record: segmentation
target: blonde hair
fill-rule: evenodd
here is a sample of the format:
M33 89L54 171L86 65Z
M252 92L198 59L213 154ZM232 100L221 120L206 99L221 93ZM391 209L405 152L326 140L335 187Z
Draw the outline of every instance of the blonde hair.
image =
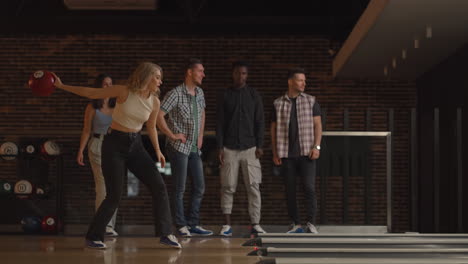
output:
M160 71L161 75L163 74L162 69L159 65L149 62L143 62L138 65L138 66L133 72L128 79L127 84L129 90L133 92L137 92L145 88L150 80L151 77L158 71ZM156 92L155 96L158 96L160 92Z

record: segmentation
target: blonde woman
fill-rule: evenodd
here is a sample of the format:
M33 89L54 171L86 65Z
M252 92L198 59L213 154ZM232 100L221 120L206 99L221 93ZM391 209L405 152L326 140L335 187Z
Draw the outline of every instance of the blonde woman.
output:
M150 156L143 146L140 132L144 123L146 123L147 130L158 160L164 168L166 159L161 152L157 136L156 123L160 105L158 97L159 87L162 83L162 67L147 61L139 65L128 79L127 85L115 85L99 89L66 85L56 76L55 87L92 99L116 97L117 103L112 115L112 122L108 131L104 138L102 146L102 169L105 180L107 194L96 213L89 227L86 237L86 247L97 249L105 249L104 238L106 226L111 219L119 204L123 188L124 178L128 168L134 175L148 187L152 195L154 215L156 219L155 224L156 236L160 235L160 243L174 248L182 248L172 233L170 205L166 187L163 179Z

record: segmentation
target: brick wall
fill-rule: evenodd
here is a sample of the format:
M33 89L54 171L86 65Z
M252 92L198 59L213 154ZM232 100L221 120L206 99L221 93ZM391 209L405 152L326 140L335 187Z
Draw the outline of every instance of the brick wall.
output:
M156 62L164 68L163 94L180 83L183 76L181 69L187 57L198 57L204 61L206 76L203 85L207 102L206 131L215 129L215 95L218 90L230 84L230 65L234 61L241 58L251 62L249 84L258 89L264 100L267 120L270 114L272 101L287 90L286 72L289 67L302 66L308 71L307 92L317 96L318 101L327 113L327 130L343 130L343 110L348 107L350 115L350 130L365 130L365 112L368 107L373 110L372 130L381 131L388 130L388 108L395 108L394 159L394 208L393 220L397 232L409 230L409 110L416 105L416 92L414 83L394 81L347 80L333 80L331 73L331 59L327 52L330 41L319 36L279 34L271 35L253 34L249 35L233 34L226 35L126 34L22 35L0 35L0 141L11 140L17 142L26 138L42 137L58 139L64 148L64 188L66 223L88 223L94 211L93 178L89 166L81 167L75 163L84 108L88 100L62 91L56 91L51 97L34 97L27 86L27 79L32 72L39 69L55 71L66 84L90 85L97 74L101 72L109 73L116 82L123 82L139 61L148 60ZM289 224L281 179L273 177L268 122L267 122L266 145L266 156L262 159L264 183L261 188L263 200L263 224ZM151 199L144 187L137 198L124 197L120 206L118 219L119 223L134 224L152 224ZM223 218L219 209L219 181L217 176L212 174L206 178L206 192L201 213L203 224L221 224ZM237 224L248 224L249 219L246 207L246 193L240 182L233 213L233 221ZM376 205L374 224L385 224L385 197L376 191L372 203ZM20 169L14 161L1 161L0 177L14 181ZM339 224L341 206L340 202L331 204L327 211L329 222ZM338 195L341 190L341 177L330 178L330 195ZM350 199L350 210L362 210L361 199ZM359 193L360 183L358 178L351 186L356 186L352 193ZM357 217L350 222L360 224L362 219ZM320 176L316 184L320 187ZM319 214L318 223L322 220Z

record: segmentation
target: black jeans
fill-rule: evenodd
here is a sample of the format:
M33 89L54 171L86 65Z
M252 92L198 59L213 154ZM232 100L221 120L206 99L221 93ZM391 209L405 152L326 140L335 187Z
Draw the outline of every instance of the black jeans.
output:
M106 187L107 194L104 200L96 212L87 232L86 238L94 241L99 240L103 241L106 226L119 204L123 190L124 180L128 169L150 190L153 202L153 209L155 220L155 232L156 236L164 236L172 234L172 221L170 207L170 203L164 181L153 160L143 146L140 133L127 133L113 130L104 137L102 148L102 169Z
M286 188L286 192L288 212L289 215L295 224L301 224L299 212L297 205L296 192L296 178L301 177L306 204L307 221L315 224L315 220L317 204L315 188L316 168L316 160L312 160L305 156L294 158L282 158L281 172L284 182Z

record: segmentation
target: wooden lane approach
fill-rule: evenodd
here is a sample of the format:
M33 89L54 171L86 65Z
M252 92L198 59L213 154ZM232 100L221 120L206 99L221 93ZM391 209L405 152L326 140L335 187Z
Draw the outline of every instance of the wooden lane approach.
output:
M375 258L419 258L446 257L450 258L457 257L464 257L468 256L468 248L421 248L417 249L401 248L364 248L360 249L356 248L279 248L268 247L270 248L259 248L249 253L248 256L255 256L282 257L305 258L315 257L366 258L372 257Z
M460 264L468 262L468 257L461 257L449 258L445 257L433 258L435 257L429 258L342 258L328 257L326 258L263 258L256 264L308 264L312 263L317 264L381 264Z
M322 238L330 238L334 237L341 238L341 237L348 238L388 238L392 237L417 238L464 238L468 239L468 234L459 234L429 233L321 233L317 234L307 233L264 233L262 234L256 234L255 237L258 238L283 237L299 237Z
M281 248L432 248L436 247L441 248L468 248L468 238L403 238L399 237L377 238L309 238L305 237L291 238L283 238L273 237L271 238L259 238L248 241L248 243L244 243L244 246L270 247Z

